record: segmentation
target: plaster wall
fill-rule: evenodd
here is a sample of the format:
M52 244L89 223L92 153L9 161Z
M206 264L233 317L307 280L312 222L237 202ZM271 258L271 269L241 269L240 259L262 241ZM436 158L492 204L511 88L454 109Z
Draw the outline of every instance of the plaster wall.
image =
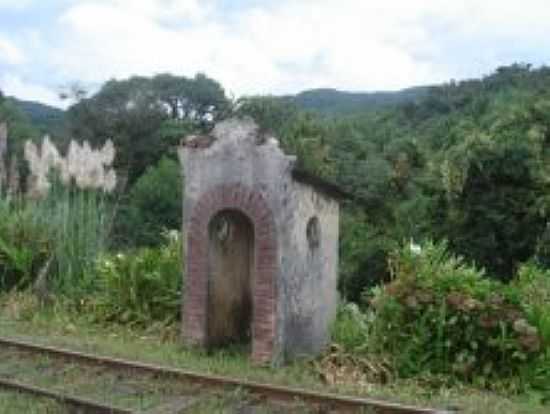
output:
M335 316L337 304L337 282L339 219L339 204L334 200L324 195L308 185L293 182L291 186L291 204L288 209L294 213L284 227L288 230L281 234L282 254L281 266L282 280L281 289L283 290L285 307L284 323L285 327L285 353L288 358L319 353L329 340L329 327ZM317 245L312 245L307 236L307 226L315 217L318 222L319 239Z
M274 227L272 238L276 246L273 271L270 277L274 279L274 297L273 318L275 330L271 352L271 361L277 363L288 357L318 352L327 342L329 325L336 313L336 287L338 256L338 203L311 186L294 181L291 174L296 158L284 154L275 138L261 133L253 121L232 119L218 124L209 136L190 137L179 150L185 179L184 196L184 234L191 228L201 199L208 193L223 186L240 186L254 194L260 194L265 203ZM307 223L313 217L317 217L319 222L319 245L312 249L307 238ZM186 285L196 283L190 278L194 271L193 264L188 263ZM192 248L197 235L187 234L187 251ZM255 261L262 263L261 241L257 247ZM254 228L256 240L263 236L261 228ZM254 314L261 302L255 301ZM191 313L196 311L187 307L184 312ZM184 302L193 298L186 297Z

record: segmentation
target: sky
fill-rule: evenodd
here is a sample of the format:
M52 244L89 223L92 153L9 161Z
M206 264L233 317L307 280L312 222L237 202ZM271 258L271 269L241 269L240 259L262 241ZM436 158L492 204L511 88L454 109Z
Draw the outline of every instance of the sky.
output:
M529 63L537 66L550 64L550 2L545 0L227 0L0 0L0 88L5 94L62 107L68 104L59 99L59 92L76 82L93 92L106 80L169 72L190 77L200 71L219 81L230 96L258 94L293 94L307 89L327 87L351 91L396 90L412 86L432 84L487 75L500 66L516 63Z

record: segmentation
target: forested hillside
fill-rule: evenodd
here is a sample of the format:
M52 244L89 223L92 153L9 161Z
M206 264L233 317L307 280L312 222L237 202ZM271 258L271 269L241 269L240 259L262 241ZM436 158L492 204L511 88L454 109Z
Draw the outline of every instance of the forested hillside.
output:
M182 136L194 130L208 130L216 120L237 114L251 115L265 128L277 134L288 152L297 154L302 166L336 183L354 195L354 200L346 202L342 224L341 290L351 299L357 300L365 287L388 277L387 253L404 241L447 240L451 249L486 269L488 275L505 280L511 278L519 264L534 257L545 262L550 234L545 232L549 206L550 68L533 69L526 64L500 68L485 78L389 93L357 94L325 90L307 91L292 97L247 97L235 102L228 100L220 84L204 75L189 78L165 75L107 82L99 92L74 104L63 117L63 112L40 105L4 99L1 115L10 123L10 133L16 142L23 137L36 138L40 131L55 131L53 139L62 146L72 137L88 140L92 145L100 145L106 138L112 138L117 150L116 167L126 178L125 194L119 213L117 238L131 243L152 242L167 223L178 226L180 214L178 204L161 193L154 201L147 194L147 186L155 186L153 177L167 181L166 175L177 175L174 147ZM146 234L135 235L136 222L145 223Z
M249 100L246 110L280 135L286 148L300 155L304 166L336 182L362 201L348 202L343 221L342 238L341 289L356 301L367 285L388 277L387 253L397 245L410 240L447 239L452 250L486 269L488 275L505 280L511 277L519 264L536 256L545 262L548 236L545 232L548 217L549 195L550 83L550 68L533 69L522 64L501 68L485 78L430 87L423 98L408 103L359 114L343 114L326 117L303 113L273 98L256 98Z
M326 115L343 115L351 113L355 114L387 108L409 103L416 103L428 95L430 87L414 87L402 90L389 92L383 91L366 93L341 91L333 89L313 89L304 91L297 94L282 97L283 102L290 101L302 110L315 112ZM34 126L44 133L63 133L59 130L64 126L65 111L61 109L37 102L21 100L14 97L8 97L12 105L25 115Z
M453 83L432 88L427 97L417 103L412 103L365 117L357 116L328 123L332 145L333 177L342 185L362 196L370 203L370 208L362 209L369 232L380 232L364 247L374 250L371 257L376 258L388 243L406 240L448 239L451 249L486 269L489 275L508 280L516 271L518 264L537 256L540 261L546 261L545 227L548 220L550 112L550 69L531 70L528 66L514 66L501 69L484 79ZM364 255L364 267L355 277L360 279L370 266Z
M28 139L34 140L38 138L41 132L38 126L34 124L28 116L24 113L13 99L5 97L0 90L0 123L5 122L9 128L9 138L8 145L10 154L15 155L21 162L24 141Z
M14 98L9 98L14 107L18 108L23 114L25 114L32 124L42 132L47 133L55 132L60 133L60 128L62 128L64 120L64 111L58 108L36 102L21 100Z
M429 89L428 87L415 87L393 92L377 92L365 93L340 91L333 89L316 89L304 91L294 96L289 97L300 109L318 112L322 114L331 115L342 115L346 113L359 113L371 110L376 110L406 103L413 103L426 96Z

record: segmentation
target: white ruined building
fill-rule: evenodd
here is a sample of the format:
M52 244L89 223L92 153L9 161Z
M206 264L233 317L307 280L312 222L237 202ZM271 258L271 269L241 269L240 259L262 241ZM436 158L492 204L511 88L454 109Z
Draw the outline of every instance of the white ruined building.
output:
M189 343L210 347L232 342L249 342L253 361L276 363L301 355L318 353L329 341L329 327L336 314L339 222L339 198L343 195L336 187L295 169L296 158L283 153L274 137L264 135L252 120L230 119L217 125L209 136L189 136L179 149L185 178L184 197L184 233L187 238L186 282L184 303L183 334Z

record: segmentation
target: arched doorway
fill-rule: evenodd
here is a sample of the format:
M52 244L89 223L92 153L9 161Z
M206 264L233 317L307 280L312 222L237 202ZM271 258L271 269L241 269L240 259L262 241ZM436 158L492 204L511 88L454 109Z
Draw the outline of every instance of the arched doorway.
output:
M252 294L252 282L254 267L254 230L253 225L249 218L237 210L223 210L215 215L211 220L208 227L209 242L208 253L209 270L208 277L207 345L213 347L235 343L242 344L249 344L251 339L251 324L253 307Z
M278 270L278 259L277 236L272 213L261 193L239 184L224 184L213 188L209 191L202 194L192 206L192 210L188 220L185 293L183 314L184 334L188 344L208 345L209 293L209 252L210 238L209 229L213 219L221 212L236 211L248 218L253 230L253 270L251 274L251 292L252 300L251 325L252 359L256 362L264 362L273 361L277 356L275 346L277 328L276 277Z

